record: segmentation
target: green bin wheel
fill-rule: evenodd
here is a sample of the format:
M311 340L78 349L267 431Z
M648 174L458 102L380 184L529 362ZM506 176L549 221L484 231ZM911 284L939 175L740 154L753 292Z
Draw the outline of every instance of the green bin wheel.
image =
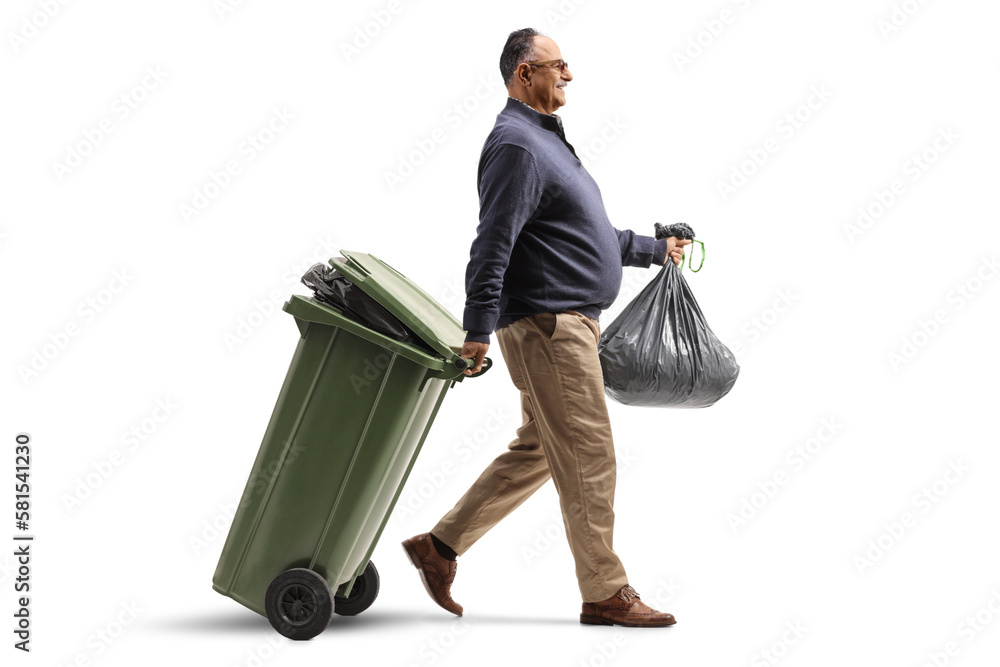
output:
M308 640L320 634L330 623L333 613L333 598L329 585L323 577L314 571L304 568L294 568L279 574L268 587L265 597L265 607L268 619L274 629L287 638L295 640Z
M347 598L334 597L335 613L344 616L351 616L359 614L369 608L374 601L378 594L380 581L377 570L373 562L369 561L364 571L355 581L350 594Z

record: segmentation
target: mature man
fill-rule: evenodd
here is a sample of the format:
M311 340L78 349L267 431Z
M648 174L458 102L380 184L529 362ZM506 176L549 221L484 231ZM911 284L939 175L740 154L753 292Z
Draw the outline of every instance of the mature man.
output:
M556 489L583 599L581 623L658 628L676 623L673 616L647 607L628 583L623 565L612 547L616 470L614 449L597 348L601 336L597 318L619 294L623 265L647 267L672 259L680 264L686 240L659 240L612 228L597 186L564 136L562 121L554 112L566 103L565 87L573 78L554 41L529 28L510 33L499 63L510 96L483 148L479 168L480 221L466 274L467 297L463 326L468 332L462 355L477 359L471 373L480 370L494 330L513 383L520 391L523 422L506 451L496 458L449 513L430 531L402 543L432 598L442 607L460 616L464 610L449 594L457 566L455 559L552 477Z

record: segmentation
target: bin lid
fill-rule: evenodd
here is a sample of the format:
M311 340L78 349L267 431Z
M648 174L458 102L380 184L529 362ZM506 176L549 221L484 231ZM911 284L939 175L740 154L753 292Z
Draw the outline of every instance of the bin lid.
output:
M330 263L349 280L389 311L419 336L433 349L447 359L451 359L459 354L463 346L466 333L461 324L451 313L414 283L387 264L371 254L341 250L342 258L331 258Z

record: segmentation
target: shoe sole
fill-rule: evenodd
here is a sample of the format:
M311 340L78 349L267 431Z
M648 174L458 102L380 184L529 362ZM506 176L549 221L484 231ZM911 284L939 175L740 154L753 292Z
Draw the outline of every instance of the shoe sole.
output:
M676 624L676 620L669 623L658 623L656 624L642 623L616 622L599 616L580 614L580 621L582 624L603 625L641 628L646 627L668 627Z
M429 596L442 608L458 616L462 616L462 613L457 613L445 607L438 602L427 581L424 570L421 566L420 558L416 551L415 547L410 539L406 539L402 544L409 560L418 571L422 583Z
M614 623L604 618L581 614L580 617L580 622L584 624L603 625L614 625Z

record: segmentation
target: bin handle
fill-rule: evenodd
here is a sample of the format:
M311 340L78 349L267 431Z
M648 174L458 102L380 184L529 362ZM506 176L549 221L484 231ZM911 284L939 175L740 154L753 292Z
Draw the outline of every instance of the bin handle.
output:
M475 358L464 358L460 357L455 361L455 365L458 369L464 371L475 366ZM482 369L478 372L472 374L466 377L478 377L486 373L493 366L491 358L485 357Z

